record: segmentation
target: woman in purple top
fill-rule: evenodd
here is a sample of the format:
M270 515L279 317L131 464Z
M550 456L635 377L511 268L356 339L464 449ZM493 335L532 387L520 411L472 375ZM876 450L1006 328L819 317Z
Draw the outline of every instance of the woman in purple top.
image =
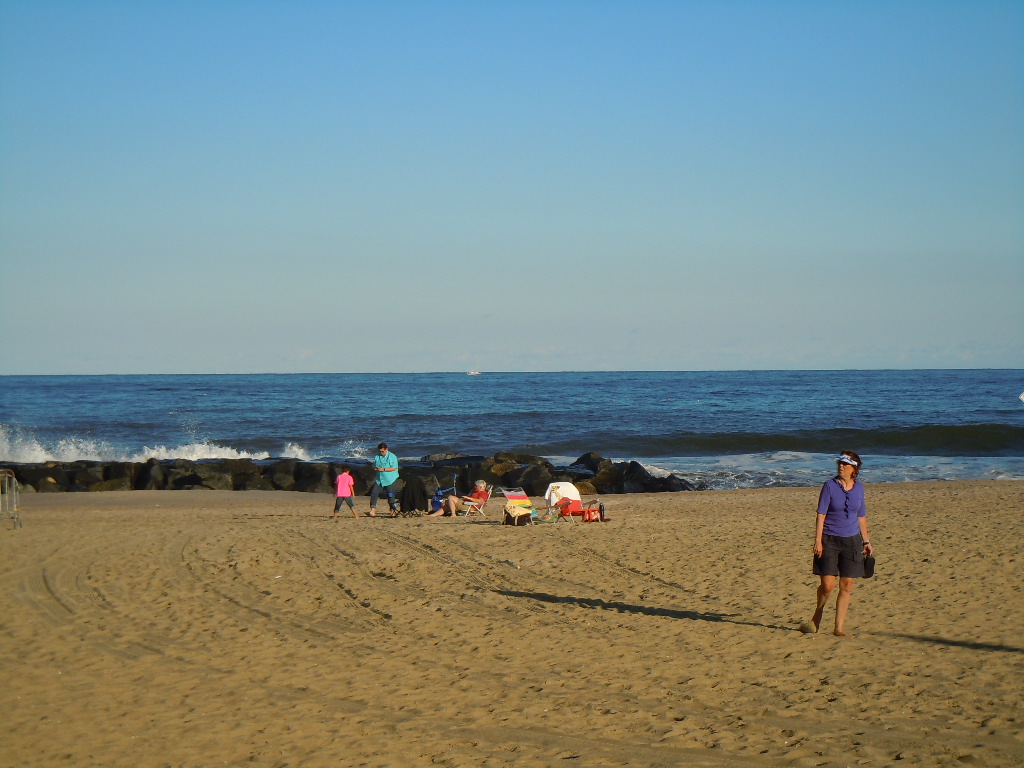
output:
M815 611L811 620L800 625L800 630L806 633L814 633L818 631L826 605L839 577L839 593L837 597L834 635L842 637L848 636L844 628L855 579L864 577L864 558L874 553L869 537L863 484L856 479L862 464L860 457L854 451L844 451L837 459L837 475L822 486L817 509L813 569L814 574L820 577Z

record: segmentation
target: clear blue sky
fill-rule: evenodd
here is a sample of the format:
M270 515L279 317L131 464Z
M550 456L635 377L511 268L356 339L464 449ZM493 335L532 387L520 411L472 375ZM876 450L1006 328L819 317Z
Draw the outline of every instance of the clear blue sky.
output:
M142 2L1 0L0 19L0 373L98 373L496 370L1024 367L1024 2L1008 2L476 2Z

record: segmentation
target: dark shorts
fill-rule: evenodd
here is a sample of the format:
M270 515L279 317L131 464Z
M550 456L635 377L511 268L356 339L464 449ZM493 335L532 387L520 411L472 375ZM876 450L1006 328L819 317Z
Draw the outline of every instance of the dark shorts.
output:
M863 537L859 534L849 537L832 536L825 534L823 538L823 552L821 556L813 558L813 574L820 576L837 576L851 578L864 578L864 568Z
M341 508L343 503L348 505L350 509L354 509L352 497L338 496L336 499L334 510L337 511Z

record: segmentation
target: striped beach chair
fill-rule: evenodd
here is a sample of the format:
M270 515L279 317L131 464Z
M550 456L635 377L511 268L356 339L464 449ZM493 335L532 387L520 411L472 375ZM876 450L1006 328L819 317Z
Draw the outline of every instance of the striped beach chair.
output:
M530 524L534 523L533 516L536 512L533 505L525 491L521 488L507 488L501 487L500 491L506 499L504 522L508 516L515 518L517 525ZM526 523L521 521L525 517Z

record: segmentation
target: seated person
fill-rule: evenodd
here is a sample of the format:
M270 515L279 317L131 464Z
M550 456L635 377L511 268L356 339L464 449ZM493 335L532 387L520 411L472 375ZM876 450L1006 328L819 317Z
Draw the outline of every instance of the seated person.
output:
M463 511L467 503L480 502L485 502L488 498L486 483L484 480L477 480L473 492L468 496L449 495L444 501L441 508L429 516L439 516L443 515L448 516L456 515Z

